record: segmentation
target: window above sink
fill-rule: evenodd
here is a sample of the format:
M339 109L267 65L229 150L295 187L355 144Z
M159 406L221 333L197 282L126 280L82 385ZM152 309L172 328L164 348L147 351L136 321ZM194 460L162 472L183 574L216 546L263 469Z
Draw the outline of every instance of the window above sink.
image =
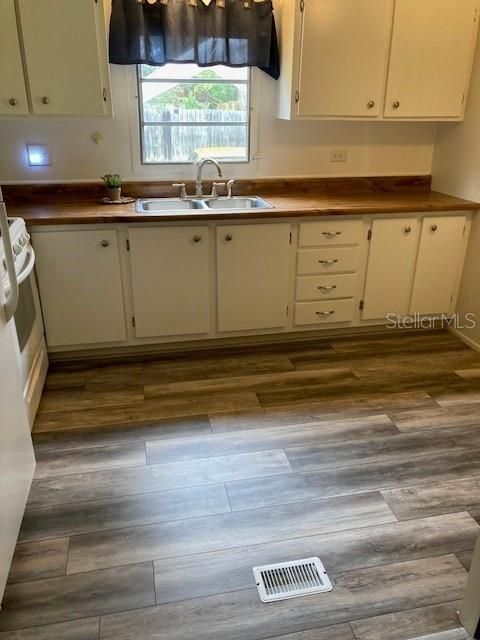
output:
M141 160L143 164L162 164L191 163L207 156L222 162L249 162L250 98L250 71L246 68L229 68L221 65L210 68L202 68L194 64L168 64L163 67L152 67L143 64L138 67L139 101L141 145Z

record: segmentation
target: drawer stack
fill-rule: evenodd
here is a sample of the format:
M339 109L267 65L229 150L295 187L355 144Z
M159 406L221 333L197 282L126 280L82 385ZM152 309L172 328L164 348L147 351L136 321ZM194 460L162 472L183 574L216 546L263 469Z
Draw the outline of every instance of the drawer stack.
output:
M295 325L310 325L345 322L350 322L354 319L360 249L363 231L363 220L333 220L300 224L296 279Z

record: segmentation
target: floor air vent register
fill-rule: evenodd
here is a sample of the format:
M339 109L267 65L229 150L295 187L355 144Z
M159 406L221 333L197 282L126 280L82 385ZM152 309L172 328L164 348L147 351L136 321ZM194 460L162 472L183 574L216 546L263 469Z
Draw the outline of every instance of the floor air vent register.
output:
M262 602L271 602L318 593L331 591L333 587L322 563L318 556L295 561L266 565L252 568L260 598Z

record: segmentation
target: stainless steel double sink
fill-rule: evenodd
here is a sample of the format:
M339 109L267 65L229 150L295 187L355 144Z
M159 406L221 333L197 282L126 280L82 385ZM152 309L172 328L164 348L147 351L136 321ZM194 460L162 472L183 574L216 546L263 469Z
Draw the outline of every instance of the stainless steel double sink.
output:
M182 213L192 212L192 210L200 210L204 212L209 210L213 210L217 213L227 213L233 210L266 209L274 208L271 204L257 196L234 196L230 198L226 197L210 198L212 197L198 198L189 198L185 199L177 198L164 198L138 199L136 202L136 212L146 214L158 215L175 212Z

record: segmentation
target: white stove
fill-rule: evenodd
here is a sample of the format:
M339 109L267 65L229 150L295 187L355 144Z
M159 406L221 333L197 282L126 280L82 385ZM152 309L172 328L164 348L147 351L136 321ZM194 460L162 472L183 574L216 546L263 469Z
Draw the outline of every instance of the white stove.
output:
M8 218L7 222L9 227L10 227L14 224L15 220L15 219L12 218ZM0 238L2 234L0 228ZM0 247L0 250L3 250L3 247Z
M21 277L26 268L28 272L27 277L33 268L34 260L33 249L30 244L30 236L27 232L25 222L20 218L8 218L8 223L10 235L15 268L17 275L17 279ZM6 258L5 260L3 245L0 245L0 279L8 284Z
M35 255L24 220L20 218L8 218L9 233L11 240L13 262L18 284L18 302L13 316L16 330L18 346L18 356L23 386L25 402L31 428L39 405L48 367L48 361L41 308L34 271ZM10 281L7 270L7 257L4 252L3 243L0 243L0 284L3 288L5 298L9 298L10 290ZM2 201L0 189L0 207L5 211L5 206Z

